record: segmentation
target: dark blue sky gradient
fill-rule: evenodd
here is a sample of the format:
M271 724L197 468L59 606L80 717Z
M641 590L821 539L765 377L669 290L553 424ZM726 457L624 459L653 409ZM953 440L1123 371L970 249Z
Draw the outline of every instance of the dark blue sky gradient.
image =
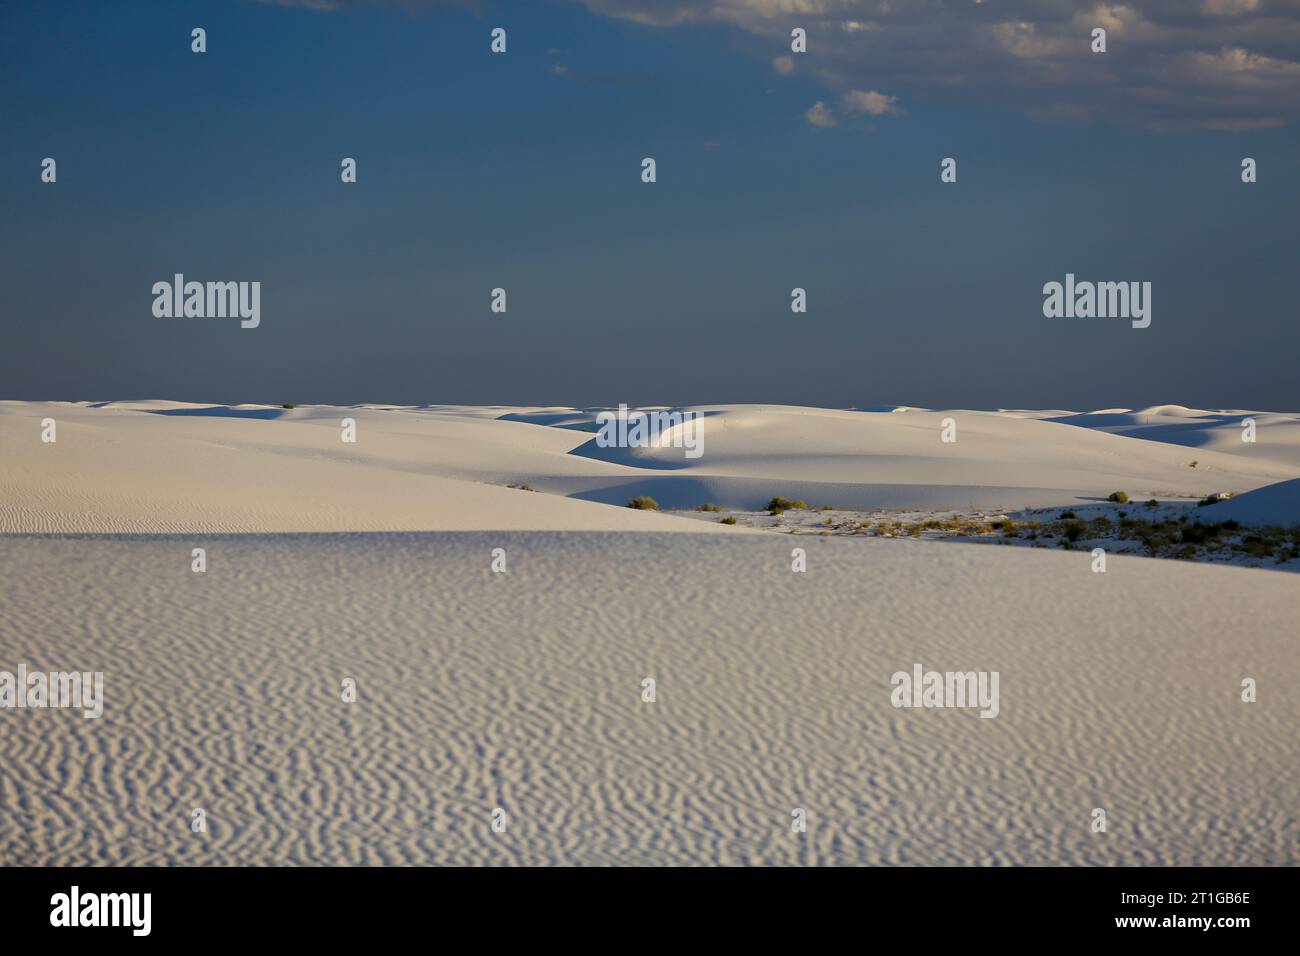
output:
M1160 403L1295 410L1299 335L1294 287L1300 214L1300 146L1295 127L1247 132L1154 133L1134 128L1045 126L1017 113L918 98L900 115L817 130L802 114L828 91L807 77L781 78L727 27L652 28L600 17L568 4L500 3L478 12L315 11L243 2L4 4L0 11L0 331L0 399L159 399L223 402L602 404L737 402L1092 408ZM1153 282L1153 325L1138 331L1121 321L1044 319L1041 286L1070 270L1081 278ZM195 280L261 280L262 327L243 331L235 320L154 319L150 286L177 271ZM1241 185L1238 164L1247 154L1259 160L1260 182ZM509 29L509 53L490 55L488 31ZM958 158L959 183L939 183L939 159ZM809 313L789 312L791 287L808 289ZM189 52L191 27L208 29L208 54ZM492 287L508 289L508 314L488 311ZM358 159L359 183L339 182L342 157ZM656 157L659 182L640 183L641 157ZM40 183L40 160L58 160L58 184Z

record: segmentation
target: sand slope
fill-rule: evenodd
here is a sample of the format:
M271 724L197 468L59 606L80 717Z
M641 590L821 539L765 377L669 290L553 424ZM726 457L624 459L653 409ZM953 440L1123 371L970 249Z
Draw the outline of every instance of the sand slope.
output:
M1113 557L1107 574L1091 574L1087 554L889 541L749 536L543 533L207 537L209 572L189 571L191 538L0 538L6 613L0 621L0 664L104 670L107 708L98 722L62 711L0 711L0 864L758 864L1300 864L1300 665L1294 638L1300 591L1293 575ZM889 704L891 672L912 666L1001 671L1001 716L987 721L965 711L896 710ZM338 691L342 677L356 678L361 700L344 705ZM808 573L790 573L791 546L809 549ZM507 549L509 573L488 572L490 548ZM1238 701L1243 676L1260 680L1257 704ZM1108 810L1109 833L1090 833L1091 808ZM209 833L190 833L191 808L206 809ZM808 811L807 834L790 832L792 808ZM643 677L658 680L658 702L640 702ZM510 815L504 835L488 826L496 806Z
M1255 490L1234 498L1198 509L1195 516L1199 520L1212 523L1233 520L1243 525L1270 525L1282 527L1300 526L1300 479L1292 479Z
M647 493L666 508L692 508L707 502L754 510L777 494L841 508L1004 509L1071 505L1123 490L1135 498L1241 492L1300 476L1300 424L1260 414L1259 443L1245 446L1234 426L1197 424L1201 413L1185 410L1204 441L1196 447L1182 430L1160 441L1149 431L1126 432L1119 426L1075 428L1070 416L1024 411L827 410L780 406L704 406L704 455L690 460L681 448L600 448L595 437L595 410L446 407L210 406L156 401L93 403L0 403L0 532L243 532L417 530L721 530L708 524L610 507ZM57 421L58 442L41 443L41 420ZM342 419L356 420L357 443L341 442ZM951 417L957 424L957 442L940 442L943 421ZM522 482L543 493L534 495L504 487Z
M1237 410L1210 411L1175 405L1162 405L1136 410L1114 409L1082 414L1058 415L1051 420L1124 436L1185 446L1190 448L1246 457L1255 460L1269 460L1300 466L1300 414ZM1248 418L1254 421L1256 442L1244 442L1242 423Z
M0 403L0 532L77 532L118 533L510 529L519 530L714 530L705 524L504 487L524 480L528 468L512 471L510 465L564 456L564 440L547 442L549 431L520 425L484 426L473 414L419 417L371 409L284 410L259 406L217 410L166 403L137 403L99 408L59 403ZM342 443L339 422L349 416L358 422L358 443ZM40 442L40 421L48 416L57 422L57 442ZM469 473L459 463L474 462L477 470ZM500 479L496 485L484 483L488 474Z

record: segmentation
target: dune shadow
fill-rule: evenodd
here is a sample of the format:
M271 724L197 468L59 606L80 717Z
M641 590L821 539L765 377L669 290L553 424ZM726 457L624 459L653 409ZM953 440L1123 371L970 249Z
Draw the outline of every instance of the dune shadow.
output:
M251 409L243 409L226 406L213 406L202 408L157 409L146 410L152 414L167 416L190 417L220 417L269 420L278 418L283 416L287 410L279 408Z

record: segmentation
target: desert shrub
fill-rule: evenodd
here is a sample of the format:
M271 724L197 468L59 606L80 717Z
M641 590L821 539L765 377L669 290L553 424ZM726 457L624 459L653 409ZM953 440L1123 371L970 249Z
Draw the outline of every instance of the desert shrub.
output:
M1065 522L1062 531L1066 539L1071 542L1077 541L1083 534L1085 530L1085 525L1081 520L1073 519Z
M721 512L724 510L721 506L711 503L706 503L699 506L694 510L701 512Z
M1224 501L1233 497L1232 493L1224 492L1219 492L1210 495L1201 500L1197 506L1204 506Z
M1116 503L1125 504L1129 503L1129 498L1125 491L1116 491L1109 494L1107 500Z
M1148 508L1154 508L1158 507L1159 502L1155 499L1150 499L1145 502L1145 506Z
M627 506L637 510L658 510L658 503L652 498L648 496L638 496L630 501Z
M1241 543L1239 549L1256 558L1262 558L1272 553L1275 549L1267 538L1259 534L1248 534Z
M1071 510L1067 510L1060 513L1059 519L1063 520L1070 519L1074 519L1077 515Z
M735 516L727 516L720 519L719 522L725 525L733 525L737 524Z
M765 510L773 514L779 514L787 510L807 510L808 506L804 501L796 499L792 500L779 496L775 496L769 502Z
M513 489L534 492L537 490L526 484L512 484L507 486Z
M288 409L293 410L296 406L291 403L287 403L280 406L284 409Z

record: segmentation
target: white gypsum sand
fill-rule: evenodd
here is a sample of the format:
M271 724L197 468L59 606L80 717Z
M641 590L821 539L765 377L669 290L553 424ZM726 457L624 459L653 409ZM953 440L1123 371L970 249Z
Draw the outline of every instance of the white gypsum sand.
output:
M103 718L51 711L0 712L0 860L10 864L818 864L1297 864L1300 775L1300 661L1293 642L1298 596L1294 575L1114 557L1106 575L1089 573L1087 555L898 541L807 539L809 572L790 573L790 538L771 536L474 533L206 537L208 573L189 571L190 537L0 538L5 577L4 653L39 668L73 666L105 672ZM1000 712L994 720L963 710L894 709L889 676L917 662L930 669L1000 671ZM1258 678L1259 703L1240 702L1240 681ZM494 547L507 551L508 574L488 571ZM1092 808L1108 811L1108 833L1090 832ZM808 811L808 833L790 832L794 807ZM657 702L641 702L641 680L657 679ZM209 832L190 832L192 809L205 810ZM342 678L356 679L358 701L341 701ZM493 808L507 811L506 833L491 831Z
M1219 490L1290 501L1270 488L1300 475L1289 416L1274 415L1249 449L1228 448L1224 423L1185 409L1180 444L1069 423L1070 412L848 411L758 406L706 406L704 455L692 462L674 448L605 449L595 445L594 409L303 407L0 402L0 669L104 672L102 718L59 710L0 710L0 862L14 864L466 863L794 863L1297 864L1299 661L1293 639L1300 594L1294 575L1115 556L1095 575L1088 553L775 534L621 507L637 494L686 509L707 502L755 510L776 494L844 508L1081 508L1115 491L1188 503ZM891 707L890 675L918 664L936 671L998 671L999 715ZM1092 808L1107 809L1108 833L1091 833ZM1245 677L1260 681L1257 704L1239 699ZM340 442L340 419L356 419L358 442ZM808 833L789 831L794 807L808 811ZM191 548L207 549L207 572L191 572ZM791 573L793 547L807 550L808 572ZM946 417L957 421L957 443L938 440ZM658 681L656 703L641 702L643 678ZM57 442L40 441L43 418L56 419ZM204 809L208 832L189 831L193 809ZM506 833L490 829L494 807L508 812ZM341 701L342 679L356 680L358 701ZM505 549L507 573L490 571L494 548ZM1219 429L1201 447L1191 429Z
M66 403L0 402L0 532L224 532L419 530L717 530L700 523L610 507L647 494L665 508L693 508L708 501L745 511L760 508L775 494L846 509L969 510L1071 506L1124 490L1133 498L1239 493L1300 476L1300 426L1295 415L1259 413L1258 441L1250 445L1189 409L1177 437L1188 442L1199 428L1214 428L1216 449L1126 436L1052 420L1080 418L1065 412L843 411L782 406L703 406L703 455L691 460L678 448L600 448L595 437L595 410L455 407L201 406L170 402ZM357 442L342 442L340 422L347 417L356 421ZM40 441L44 418L57 422L57 443ZM955 421L957 442L940 442L943 421ZM527 483L538 495L506 488Z

